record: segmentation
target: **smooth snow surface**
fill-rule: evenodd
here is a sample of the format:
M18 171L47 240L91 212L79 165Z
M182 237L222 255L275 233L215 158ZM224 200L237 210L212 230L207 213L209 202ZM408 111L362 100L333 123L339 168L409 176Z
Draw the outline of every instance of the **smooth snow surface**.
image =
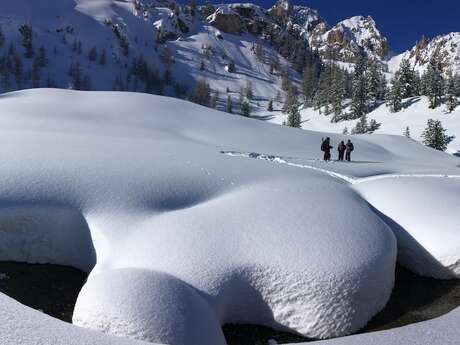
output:
M126 337L177 345L213 345L226 344L219 326L224 323L251 323L297 332L309 337L324 338L349 334L359 329L386 304L393 286L396 246L392 220L411 233L413 243L403 243L404 248L421 252L406 256L409 267L428 251L442 272L458 273L454 248L460 237L447 230L448 246L434 240L440 235L438 225L454 226L458 212L457 204L445 203L443 214L433 210L433 220L419 229L415 220L395 211L406 206L415 217L420 203L407 204L407 198L418 197L420 185L431 193L433 206L437 197L454 201L458 189L459 159L436 152L405 138L392 136L368 136L352 137L357 149L352 164L319 161L321 139L329 134L297 130L230 115L175 99L131 93L86 92L44 89L6 94L0 97L0 198L0 246L1 260L65 264L90 271L90 276L77 301L74 318L77 325ZM30 312L9 302L0 305L1 326L11 340L23 313L27 323ZM56 344L55 339L91 335L77 328L67 336L56 322L38 321L33 331L49 337L38 344ZM382 188L405 196L388 200L380 192ZM441 183L435 177L444 175L453 177ZM425 239L431 237L434 242L423 249ZM333 145L342 137L330 134ZM21 344L36 344L33 339L26 338ZM17 318L7 318L13 309ZM397 184L388 181L401 177ZM440 223L443 217L453 217Z
M460 308L459 308L439 318L403 327L385 331L357 335L318 342L299 343L295 345L391 345L444 345L458 345L460 337L459 323L460 317Z

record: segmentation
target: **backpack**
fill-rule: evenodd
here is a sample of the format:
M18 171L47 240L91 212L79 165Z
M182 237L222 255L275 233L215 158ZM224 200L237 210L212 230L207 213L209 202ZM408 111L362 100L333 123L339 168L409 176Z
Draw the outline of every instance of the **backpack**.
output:
M326 145L327 141L323 141L321 145L321 151L324 151L322 152L326 151Z

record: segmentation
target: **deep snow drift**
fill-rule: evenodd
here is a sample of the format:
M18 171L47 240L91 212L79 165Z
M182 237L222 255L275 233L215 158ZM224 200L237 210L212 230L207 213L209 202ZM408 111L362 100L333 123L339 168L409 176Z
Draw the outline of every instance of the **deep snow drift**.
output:
M444 226L459 224L457 205L442 205L447 211L438 213L441 206L432 201L433 219L418 234L417 219L406 219L396 212L397 206L411 207L414 215L419 204L408 205L405 198L387 200L380 192L394 189L389 179L402 179L394 190L406 194L417 193L418 187L439 182L439 197L454 201L458 192L458 160L401 137L365 136L353 138L357 150L353 164L323 163L317 159L321 140L327 134L291 129L226 114L174 99L130 93L89 93L47 89L13 93L0 96L1 209L0 214L0 259L70 265L92 272L77 301L74 317L75 324L123 336L168 344L226 344L219 326L224 323L251 323L298 332L306 336L322 338L344 335L359 329L386 304L393 286L396 244L388 217L412 234L403 247L418 251L407 257L407 265L417 265L416 258L427 250L439 264L439 274L458 274L454 248L460 237L449 231L449 246L415 246L419 236L437 238L441 217L449 216ZM10 339L17 329L17 320L4 316L13 312L27 324L39 318L22 307L10 302L1 305L2 327ZM91 334L74 327L71 336L84 338ZM53 337L66 337L59 330L41 343L53 343ZM274 159L259 159L252 151L272 155ZM54 321L46 324L48 330L63 326ZM46 325L37 321L37 331ZM26 339L23 344L32 344L34 339ZM334 143L341 136L331 135Z

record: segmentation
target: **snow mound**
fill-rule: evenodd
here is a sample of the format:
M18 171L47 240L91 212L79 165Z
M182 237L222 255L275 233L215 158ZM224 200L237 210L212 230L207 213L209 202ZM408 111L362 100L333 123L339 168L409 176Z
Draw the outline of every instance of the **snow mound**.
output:
M383 219L384 205L370 206L359 183L349 182L384 174L458 174L458 159L434 152L404 138L381 136L353 137L356 149L355 164L326 164L316 159L322 137L330 135L334 144L341 136L291 129L227 114L175 99L131 93L83 92L44 89L7 94L0 97L0 155L0 196L2 203L0 218L2 260L58 263L91 270L89 279L77 301L74 318L76 324L122 336L173 344L224 344L219 325L226 323L248 323L297 332L309 337L324 338L349 334L359 329L386 304L393 286L396 251L395 237ZM221 152L263 152L268 157L284 157L282 162L225 155ZM17 318L2 324L10 337ZM56 326L50 323L47 329L48 334ZM69 246L74 242L79 256ZM18 318L25 311L17 308ZM0 310L11 311L9 304ZM434 234L437 228L426 228Z
M398 240L398 261L413 271L425 276L430 276L436 278L460 278L460 238L458 234L458 225L460 221L460 207L458 202L460 193L460 179L437 177L406 177L402 178L381 179L367 182L357 185L356 189L375 207L387 217L386 222L390 225Z
M94 276L88 281L79 296L79 302L82 306L74 313L73 322L91 328L98 328L114 335L127 336L153 342L160 341L168 345L191 344L226 344L221 328L213 311L208 304L195 290L176 278L165 274L145 270L124 269L105 272ZM98 293L102 291L114 291L110 294ZM135 294L133 294L133 286L135 286Z

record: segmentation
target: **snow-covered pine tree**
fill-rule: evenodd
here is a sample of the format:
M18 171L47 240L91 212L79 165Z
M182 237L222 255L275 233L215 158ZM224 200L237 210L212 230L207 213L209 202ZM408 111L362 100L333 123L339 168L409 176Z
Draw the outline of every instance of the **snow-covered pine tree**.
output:
M409 126L406 126L405 131L404 129L403 135L407 138L411 138L410 130Z
M348 128L345 126L342 132L343 135L348 135L349 133Z
M19 27L19 31L22 37L22 44L25 50L24 55L25 57L29 59L33 57L34 56L33 37L33 31L31 26L26 24L24 24Z
M273 101L274 100L270 99L268 104L267 111L272 112L273 110Z
M2 26L0 24L0 48L4 46L5 42L5 37Z
M378 106L379 101L383 100L386 81L384 76L382 70L381 66L374 60L370 65L368 71L368 78L367 76L369 100L371 108L374 109Z
M457 98L456 91L455 78L451 71L448 71L448 76L446 80L445 93L445 101L448 112L453 112L457 106L458 106L459 102Z
M227 71L230 73L235 73L236 71L236 66L234 61L230 61L227 65Z
M369 122L368 127L368 131L366 132L371 134L373 133L381 127L381 123L378 123L375 119L371 119Z
M298 93L297 88L293 85L291 84L287 91L285 101L282 110L283 112L288 113L292 105L298 105Z
M304 97L307 102L311 102L313 99L318 88L319 78L319 73L318 68L316 64L310 65L305 67L303 74L302 88L302 92Z
M99 64L102 66L106 65L107 59L106 55L106 51L104 47L103 49L100 56L99 60Z
M90 50L88 54L88 59L93 62L96 61L96 60L98 56L97 50L96 46L93 46Z
M299 106L298 104L294 104L289 107L287 120L286 125L290 127L299 128L301 127L301 115L299 110Z
M247 81L246 85L244 89L244 93L247 99L252 100L254 96L252 83L251 81Z
M37 63L39 68L43 68L47 67L48 63L47 53L45 48L42 44L42 46L40 46L38 55L36 58L36 63Z
M352 85L351 113L349 117L352 119L357 119L368 113L368 104L369 98L367 87L367 78L366 74L367 66L367 61L364 53L361 53L359 58L355 66L355 69L353 74Z
M230 95L227 96L226 107L226 112L231 113L229 114L233 113L233 104L232 99Z
M442 65L440 59L439 54L434 54L429 63L426 73L426 88L425 92L429 99L429 108L434 109L441 105L444 88L444 81L442 73Z
M402 90L402 97L407 98L412 97L416 95L416 74L413 68L412 68L408 59L402 59L397 75L399 76L399 82L401 86Z
M402 110L402 106L403 88L400 82L400 78L396 74L391 81L391 85L388 89L387 87L386 102L387 106L389 107L391 112L398 112Z
M217 107L217 104L219 96L219 92L217 91L211 96L210 103L210 107L214 109L218 108Z
M451 141L455 139L455 136L450 136L446 134L447 130L443 128L441 121L437 120L429 119L427 123L427 127L422 134L423 142L426 146L442 151L446 151L448 145Z
M243 100L243 102L241 104L241 114L246 117L250 117L250 105L248 101L247 100Z
M343 120L343 102L345 95L345 81L344 76L341 70L336 65L332 72L332 76L331 85L329 96L329 102L330 102L333 114L334 114L330 122L338 122Z
M351 134L355 135L356 134L363 134L368 133L369 129L367 118L367 115L365 114L363 115L362 115L357 123L353 129L352 128Z

